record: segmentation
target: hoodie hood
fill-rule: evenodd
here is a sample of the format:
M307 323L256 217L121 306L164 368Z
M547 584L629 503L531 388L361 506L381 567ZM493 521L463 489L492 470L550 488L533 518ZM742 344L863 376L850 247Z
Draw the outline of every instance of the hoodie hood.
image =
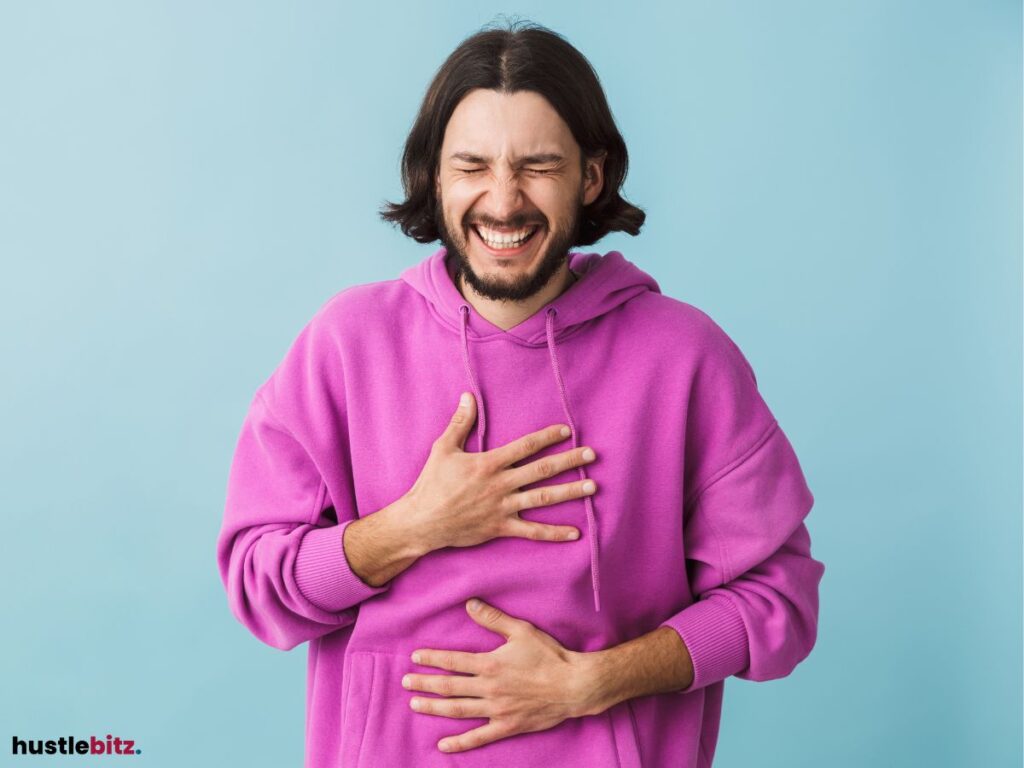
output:
M443 247L428 258L402 272L400 277L426 299L436 317L455 332L461 334L463 306L469 310L466 326L466 334L470 340L503 335L509 340L525 346L543 346L547 344L546 316L552 309L557 312L555 338L560 339L579 326L602 315L646 291L661 292L655 279L628 260L620 252L611 251L606 254L569 252L569 267L577 276L577 281L543 308L513 328L504 330L485 320L462 296L455 283L455 265Z
M601 316L647 291L661 292L655 279L625 258L620 252L611 251L606 254L570 252L568 259L570 268L578 278L569 288L531 316L511 329L504 330L482 317L461 294L455 283L455 266L443 246L428 258L405 270L400 277L426 299L432 312L441 324L451 329L460 343L468 384L476 398L478 419L477 450L485 451L486 415L485 394L479 385L472 363L470 342L500 336L526 347L547 347L553 375L574 446L579 448L578 431L557 356L557 341L585 328L588 321ZM592 496L583 496L586 509L595 612L600 610L598 520ZM582 466L576 469L581 480L587 479L586 469Z

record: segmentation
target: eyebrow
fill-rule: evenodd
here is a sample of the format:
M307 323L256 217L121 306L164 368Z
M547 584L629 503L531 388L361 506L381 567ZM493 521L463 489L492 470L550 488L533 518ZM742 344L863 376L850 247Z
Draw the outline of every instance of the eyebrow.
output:
M521 158L519 163L526 164L545 164L562 162L565 158L557 153L540 153ZM468 152L456 152L450 155L450 160L457 160L469 163L475 163L486 164L490 159Z

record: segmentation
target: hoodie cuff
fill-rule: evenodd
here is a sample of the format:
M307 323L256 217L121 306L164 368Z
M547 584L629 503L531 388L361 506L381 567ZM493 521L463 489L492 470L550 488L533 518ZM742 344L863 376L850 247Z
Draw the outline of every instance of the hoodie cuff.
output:
M344 532L353 519L334 526L311 529L302 539L295 559L294 576L298 589L309 602L323 610L337 612L353 607L368 598L386 591L390 588L391 581L377 588L367 584L351 569L344 552L343 542Z
M678 693L688 693L719 681L744 670L749 664L748 638L743 620L730 599L721 596L699 600L660 624L674 629L681 637L692 660L694 675L691 685Z

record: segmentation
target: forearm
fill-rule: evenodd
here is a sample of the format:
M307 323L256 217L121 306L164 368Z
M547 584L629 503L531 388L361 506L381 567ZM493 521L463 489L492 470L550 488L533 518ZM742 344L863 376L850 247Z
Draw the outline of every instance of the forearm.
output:
M679 634L669 627L660 627L642 636L604 650L580 654L579 660L584 688L581 716L598 714L623 701L639 696L680 691L688 687L693 679L693 669L690 655Z
M344 533L343 548L350 567L354 573L368 585L376 587L384 584L409 567L429 551L411 525L407 498L403 497L390 505L349 525Z

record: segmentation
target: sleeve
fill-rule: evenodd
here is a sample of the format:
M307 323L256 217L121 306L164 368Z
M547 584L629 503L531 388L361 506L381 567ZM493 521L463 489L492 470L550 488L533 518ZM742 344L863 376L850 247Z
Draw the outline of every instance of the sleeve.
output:
M326 482L309 449L311 431L288 427L270 408L263 392L266 386L255 394L239 435L229 474L224 515L216 546L218 568L232 614L259 640L283 651L354 623L359 603L389 589L390 583L375 588L362 581L351 569L344 552L343 539L346 528L358 518L353 498L331 500ZM309 400L309 381L302 386L293 378L296 372L304 376L316 369L305 361L309 337L307 328L281 368L271 380L271 392L285 388L294 397Z
M809 532L804 521L815 502L792 446L759 393L753 369L734 342L716 325L713 335L695 374L687 417L686 456L690 464L683 476L689 490L684 496L683 531L687 575L695 602L661 622L679 633L693 660L694 679L684 694L733 676L755 682L785 677L810 653L817 639L818 589L825 567L811 556Z

